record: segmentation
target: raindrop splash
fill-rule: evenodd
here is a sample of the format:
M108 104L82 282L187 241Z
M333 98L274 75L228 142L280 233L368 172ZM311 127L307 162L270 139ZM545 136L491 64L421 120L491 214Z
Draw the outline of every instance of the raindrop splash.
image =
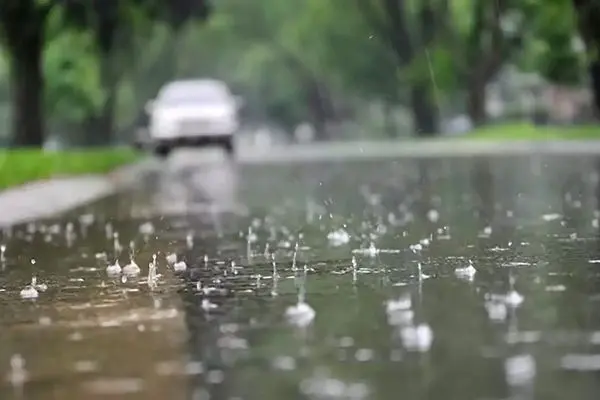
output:
M122 271L122 269L119 263L118 259L116 259L114 264L108 265L106 268L106 273L110 276L114 276L119 275Z
M473 280L477 270L475 269L471 260L469 260L469 265L466 267L460 267L455 269L455 275L459 278L460 278L471 281Z

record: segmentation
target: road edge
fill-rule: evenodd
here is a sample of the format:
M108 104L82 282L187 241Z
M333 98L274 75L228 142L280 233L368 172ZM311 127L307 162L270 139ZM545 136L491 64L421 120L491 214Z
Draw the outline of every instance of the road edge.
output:
M342 141L338 142L297 144L289 146L283 151L277 152L270 149L250 154L241 154L238 161L247 164L272 164L296 162L316 162L321 161L350 160L426 158L444 158L486 156L490 157L503 156L548 155L588 155L600 155L600 140L580 140L576 139L554 140L503 140L481 139L443 138L437 139L362 141Z
M31 182L0 192L0 228L4 228L41 219L52 217L111 195L120 191L133 184L150 169L151 161L148 157L142 160L120 167L105 175L97 174L78 176L54 178L47 180Z

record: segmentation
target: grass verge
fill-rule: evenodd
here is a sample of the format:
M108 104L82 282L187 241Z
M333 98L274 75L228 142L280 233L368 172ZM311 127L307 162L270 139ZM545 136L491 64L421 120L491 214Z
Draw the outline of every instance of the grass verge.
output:
M140 158L142 154L130 149L123 148L119 149L83 149L59 151L45 151L38 149L7 149L0 151L0 189L11 187L38 180L43 180L55 177L71 176L91 174L105 174L120 166L136 161Z
M600 139L600 126L593 125L583 126L567 126L563 127L557 126L536 126L532 124L523 123L521 124L506 124L492 125L480 128L461 136L458 138L476 139L511 140L589 140Z

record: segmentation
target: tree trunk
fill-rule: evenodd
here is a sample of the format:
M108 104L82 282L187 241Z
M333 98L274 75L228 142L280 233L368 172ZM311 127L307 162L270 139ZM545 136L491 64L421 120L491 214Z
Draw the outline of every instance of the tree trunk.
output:
M600 61L597 60L597 55L600 49L600 6L595 0L573 0L573 4L578 18L578 27L587 49L588 54L596 55L589 64L589 71L591 82L591 87L593 94L595 113L597 117L600 113Z
M472 80L468 86L467 111L473 125L473 126L477 127L485 124L487 118L485 105L486 101L486 89L485 84L477 80Z
M438 132L438 115L436 105L432 102L427 84L416 84L411 88L410 99L410 104L413 115L413 125L417 136L426 137L435 136Z
M595 60L590 63L589 72L591 80L591 87L593 94L594 106L594 114L597 119L600 115L600 61Z
M320 140L325 140L329 139L329 133L327 130L327 111L320 92L318 83L317 83L308 79L306 83L308 88L307 99L308 107L312 118L312 122L315 129L316 137Z
M100 75L101 73L101 83L105 93L106 97L97 120L97 126L96 130L100 137L99 144L110 145L115 139L114 135L115 123L115 112L117 96L118 76L115 55L115 49L102 54Z
M32 28L28 35L22 38L21 43L10 46L11 56L11 85L12 107L12 135L13 145L17 147L42 147L44 140L44 109L43 105L44 81L42 69L43 47L43 26Z
M316 137L319 140L329 140L331 137L326 125L335 117L335 112L331 98L326 87L320 81L318 77L295 56L289 53L284 49L275 44L275 48L279 51L290 71L297 76L299 80L305 88L304 96L311 121L315 129Z
M112 144L114 140L114 125L118 78L115 72L114 59L112 54L101 54L100 76L101 86L106 96L98 115L94 115L87 118L83 125L84 137L83 143L88 146L107 146Z

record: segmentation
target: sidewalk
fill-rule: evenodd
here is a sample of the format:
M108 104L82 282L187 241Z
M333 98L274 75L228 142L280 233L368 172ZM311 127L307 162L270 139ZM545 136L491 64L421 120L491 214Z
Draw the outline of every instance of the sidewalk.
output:
M94 175L60 178L43 181L34 182L0 192L0 227L5 227L55 215L107 196L119 190L132 184L147 168L148 162L144 160L141 162L123 167L107 175Z

